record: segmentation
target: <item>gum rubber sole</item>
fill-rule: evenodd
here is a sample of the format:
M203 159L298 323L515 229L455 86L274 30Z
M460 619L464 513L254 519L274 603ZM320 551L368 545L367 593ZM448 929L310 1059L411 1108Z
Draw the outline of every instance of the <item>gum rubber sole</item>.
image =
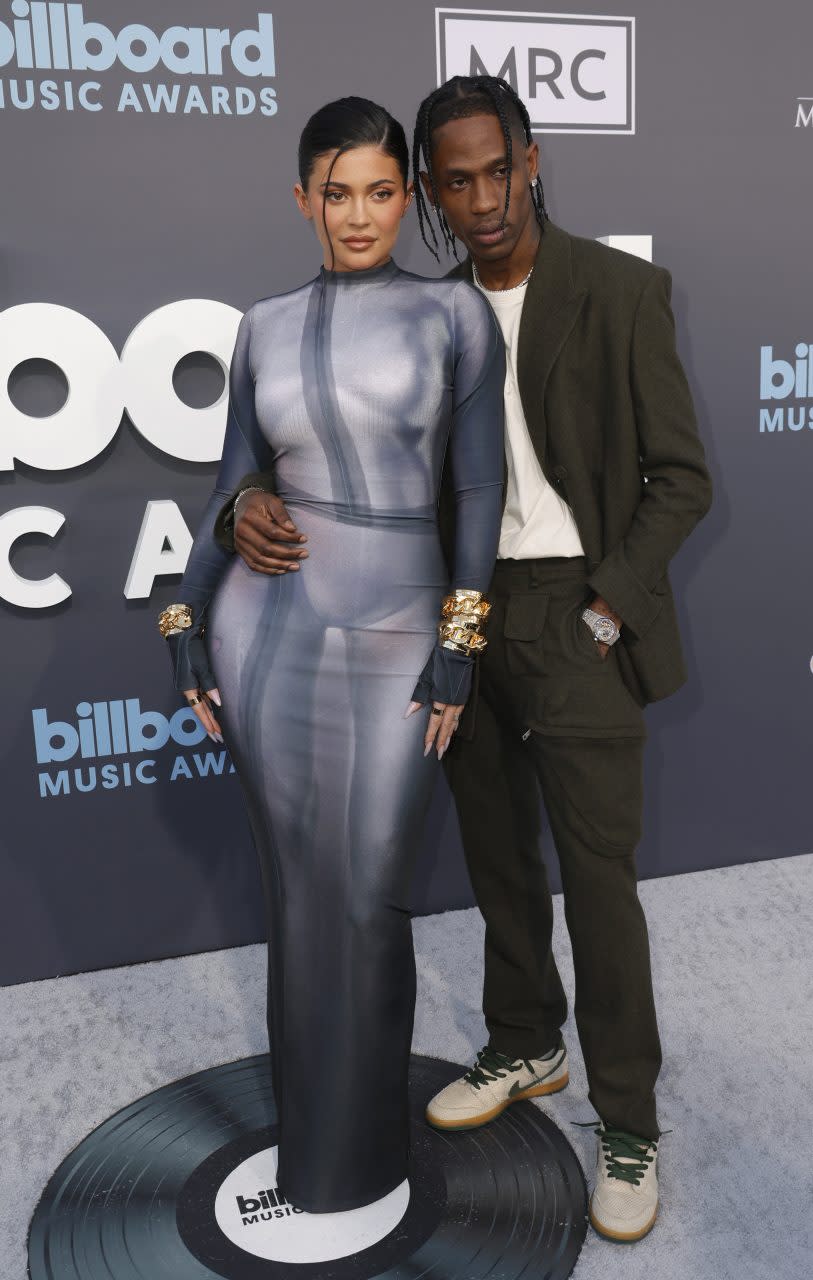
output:
M461 1131L479 1128L495 1119L514 1103L534 1097L548 1096L563 1090L569 1083L569 1073L549 1084L540 1084L518 1093L489 1111L463 1121L444 1121L436 1120L431 1117L428 1108L425 1117L427 1121L433 1128L442 1131Z
M593 1213L591 1200L589 1216L590 1223L598 1234L609 1241L616 1243L634 1243L644 1238L652 1230L658 1215L658 1208L657 1204L651 1219L645 1226L637 1232L629 1233L614 1232L598 1222Z

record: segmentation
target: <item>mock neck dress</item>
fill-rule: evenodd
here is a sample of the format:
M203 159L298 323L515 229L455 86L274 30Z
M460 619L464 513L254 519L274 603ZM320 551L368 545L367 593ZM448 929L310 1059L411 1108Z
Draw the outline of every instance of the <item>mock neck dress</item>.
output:
M412 870L439 761L422 753L427 712L403 718L417 680L436 644L441 600L451 586L487 590L495 560L502 506L504 345L488 303L465 281L417 277L390 261L369 271L321 273L301 288L254 303L241 322L230 372L230 397L223 457L215 489L195 541L178 597L206 616L205 641L223 703L219 718L242 785L262 873L268 928L268 1026L279 1131L278 1185L291 1203L313 1213L348 1210L381 1198L406 1178L409 1141L407 1079L415 996L415 971L409 905ZM292 519L309 539L301 570L273 577L255 572L214 543L215 515L246 473L269 470ZM438 537L437 506L443 465L450 466L457 506L454 565L445 564Z

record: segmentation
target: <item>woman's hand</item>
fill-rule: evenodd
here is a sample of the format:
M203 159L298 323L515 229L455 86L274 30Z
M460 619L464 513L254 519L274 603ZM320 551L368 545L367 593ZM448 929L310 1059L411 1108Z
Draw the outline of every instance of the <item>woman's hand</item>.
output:
M458 727L464 704L453 705L432 701L424 742L425 746L424 757L428 755L434 744L437 748L438 759L441 759L451 742L452 736ZM413 701L409 705L405 717L412 715L425 704Z
M223 737L218 722L211 709L211 702L220 707L222 704L218 689L213 688L204 693L201 688L184 690L184 696L209 736L214 741L223 743Z
M424 706L430 711L424 740L425 746L424 757L435 746L440 760L446 751L459 724L463 708L469 695L473 665L470 657L457 654L436 644L429 656L413 691L412 698L405 713L405 719Z
M214 674L211 669L202 631L202 624L198 623L188 628L170 632L166 638L174 668L175 686L183 695L212 740L222 743L223 737L217 720L212 710L212 703L218 707L222 705Z

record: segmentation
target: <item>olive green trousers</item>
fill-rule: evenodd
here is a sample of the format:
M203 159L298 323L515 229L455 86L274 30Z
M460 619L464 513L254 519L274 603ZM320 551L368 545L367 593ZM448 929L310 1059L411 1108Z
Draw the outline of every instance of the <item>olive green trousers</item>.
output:
M541 792L560 866L566 919L573 952L576 984L575 1015L593 1106L606 1124L655 1140L659 1134L654 1093L662 1056L653 997L647 927L638 896L634 851L641 835L644 716L621 679L614 648L603 658L580 613L590 598L584 559L499 561L489 595L492 602L487 648L479 660L479 691L472 739L455 741L444 762L458 812L467 863L476 898L486 923L484 1011L492 1048L514 1057L538 1057L557 1044L568 1006L551 947L552 900L541 851Z

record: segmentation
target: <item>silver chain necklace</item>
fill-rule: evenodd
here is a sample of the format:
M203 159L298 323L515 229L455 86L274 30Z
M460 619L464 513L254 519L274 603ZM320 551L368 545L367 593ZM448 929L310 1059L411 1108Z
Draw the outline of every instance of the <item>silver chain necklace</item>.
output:
M483 289L489 292L498 292L506 294L523 288L529 281L533 273L533 265L525 277L517 284L508 288L499 290L489 289L483 283L480 277L475 264L472 260L472 269L475 282Z

